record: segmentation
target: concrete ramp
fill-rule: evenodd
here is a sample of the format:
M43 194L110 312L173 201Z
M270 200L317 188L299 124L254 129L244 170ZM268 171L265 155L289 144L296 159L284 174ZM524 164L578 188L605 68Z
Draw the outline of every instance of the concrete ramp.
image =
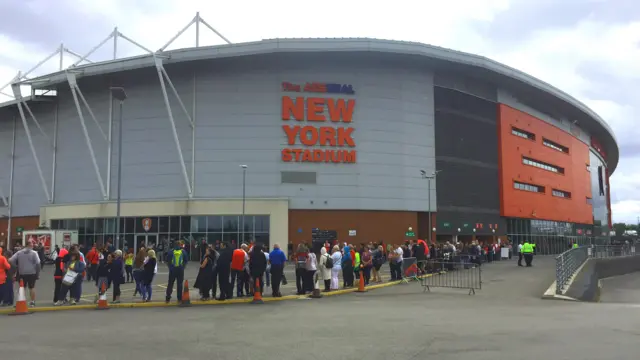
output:
M590 259L586 262L575 276L568 288L565 295L581 301L597 302L601 300L603 279L606 279L634 273L640 271L640 256L625 256L621 257L594 259ZM627 281L626 286L629 286L628 281L633 278L629 277L617 281L613 281L614 284L623 285Z
M640 272L635 272L629 274L603 279L601 281L602 289L601 287L600 303L615 303L636 304L640 304Z

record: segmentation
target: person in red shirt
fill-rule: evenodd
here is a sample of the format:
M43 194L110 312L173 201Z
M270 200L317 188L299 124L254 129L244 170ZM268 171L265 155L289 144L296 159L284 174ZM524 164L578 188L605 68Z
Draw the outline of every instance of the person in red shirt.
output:
M85 258L86 258L88 270L87 273L87 281L91 281L92 277L97 282L97 278L96 274L98 266L99 260L99 251L98 253L95 243L88 253Z
M235 283L237 280L237 296L242 298L243 294L243 285L247 284L244 287L246 291L247 295L249 295L248 282L245 276L245 267L247 266L249 258L247 252L248 248L246 244L242 244L241 248L234 250L232 254L231 271L231 289L233 289Z
M4 295L8 292L13 292L13 288L12 283L7 281L8 270L10 270L11 266L3 254L3 250L0 246L0 303L3 303L3 300L9 296ZM10 305L9 303L5 305ZM11 286L8 285L11 284Z

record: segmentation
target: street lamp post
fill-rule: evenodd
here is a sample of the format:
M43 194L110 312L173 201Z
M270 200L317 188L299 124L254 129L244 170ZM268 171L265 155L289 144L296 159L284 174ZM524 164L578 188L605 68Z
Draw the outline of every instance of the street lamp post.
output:
M428 242L432 244L432 229L431 208L432 210L431 203L431 179L435 179L436 175L441 171L438 170L434 171L431 175L427 175L426 171L424 170L420 170L423 179L427 179L428 187L428 227L429 231L428 236Z
M123 115L123 105L124 101L127 97L123 87L110 87L111 94L113 98L119 101L118 140L118 156L117 179L117 188L116 211L116 239L115 248L120 249L121 228L120 224L121 216L121 194L122 172L122 159Z
M242 242L244 242L245 222L245 214L246 192L246 171L248 167L247 165L240 165L240 166L243 170L242 192L242 219L241 223L242 235ZM240 240L237 244L237 247L241 246L240 245Z

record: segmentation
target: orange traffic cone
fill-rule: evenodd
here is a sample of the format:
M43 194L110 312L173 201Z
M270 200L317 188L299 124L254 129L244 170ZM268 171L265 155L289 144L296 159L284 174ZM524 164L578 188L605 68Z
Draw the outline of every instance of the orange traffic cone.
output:
M103 282L99 296L99 299L97 305L96 310L104 310L109 309L107 297L106 292L106 284L104 283Z
M264 302L262 298L261 290L263 290L260 287L260 282L258 278L256 278L255 282L254 293L254 297L251 303L252 304L263 304Z
M365 288L365 282L362 269L359 273L360 274L359 279L359 287L357 291L355 292L361 292L359 293L367 292L367 290Z
M19 288L18 297L16 303L15 311L14 312L9 314L10 315L24 315L32 313L28 311L28 309L25 292L23 281L24 280L20 280L19 284ZM13 291L13 289L10 290Z
M183 291L182 299L179 305L182 307L187 307L191 306L190 297L190 293L188 285L188 280L185 280L184 284Z

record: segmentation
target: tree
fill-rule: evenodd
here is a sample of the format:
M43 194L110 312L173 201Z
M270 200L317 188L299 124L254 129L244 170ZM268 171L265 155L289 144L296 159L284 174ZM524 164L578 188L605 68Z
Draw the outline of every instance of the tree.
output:
M614 231L616 236L622 236L625 232L627 229L627 225L624 223L614 223L613 226Z

